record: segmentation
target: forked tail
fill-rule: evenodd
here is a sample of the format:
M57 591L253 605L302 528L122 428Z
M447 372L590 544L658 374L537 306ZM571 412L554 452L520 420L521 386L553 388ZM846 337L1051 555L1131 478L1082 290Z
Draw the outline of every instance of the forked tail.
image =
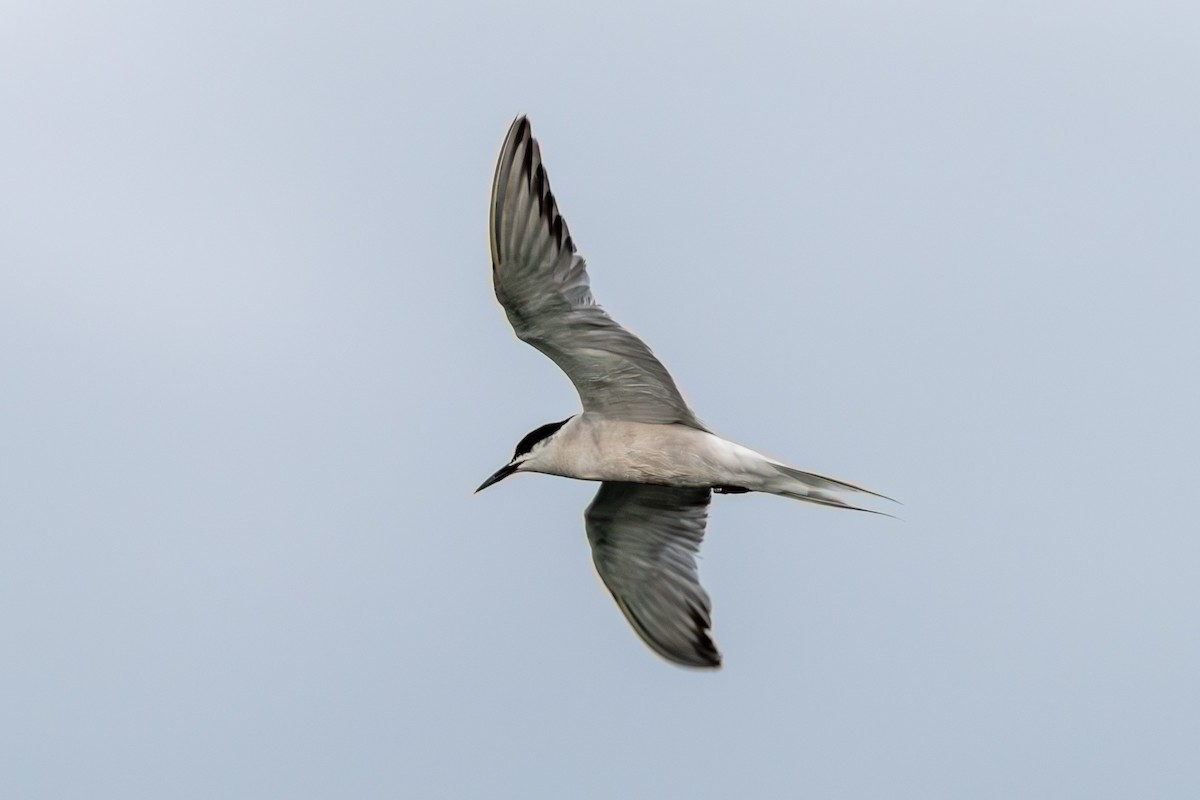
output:
M805 502L839 508L849 509L888 516L892 515L846 502L836 493L865 494L894 502L898 502L890 497L854 484L825 476L803 471L773 461L769 463L779 472L779 481L770 481L770 486L765 491Z

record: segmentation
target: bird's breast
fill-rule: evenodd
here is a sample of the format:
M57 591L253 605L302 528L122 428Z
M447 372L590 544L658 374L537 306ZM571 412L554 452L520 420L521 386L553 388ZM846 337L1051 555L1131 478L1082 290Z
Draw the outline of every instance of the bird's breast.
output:
M690 427L674 424L661 425L609 420L585 420L566 434L560 452L559 474L589 480L666 484L678 486L712 486L724 482L726 476L713 441L720 442L718 438Z

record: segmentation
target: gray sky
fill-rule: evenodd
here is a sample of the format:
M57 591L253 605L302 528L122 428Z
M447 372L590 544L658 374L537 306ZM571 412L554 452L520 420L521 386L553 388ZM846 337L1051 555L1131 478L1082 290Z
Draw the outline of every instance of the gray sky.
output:
M9 1L0 18L0 720L0 796L16 798L836 797L840 798L1193 797L1200 793L1200 671L1197 410L1200 11L1191 3L659 4L510 4L503 10L445 3L204 3L182 7L135 1L97 5ZM530 113L560 202L607 309L656 348L701 416L724 435L808 468L872 485L904 502L901 522L751 495L717 499L701 564L727 666L715 675L673 669L644 649L594 577L580 517L594 486L532 475L471 495L528 430L576 411L577 397L549 360L514 339L490 293L485 225L492 161L513 115Z

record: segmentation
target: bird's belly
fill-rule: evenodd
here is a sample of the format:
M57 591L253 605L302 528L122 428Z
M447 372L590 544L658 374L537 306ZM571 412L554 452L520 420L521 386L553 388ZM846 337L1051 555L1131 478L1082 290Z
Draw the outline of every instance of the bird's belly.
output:
M660 484L676 486L710 486L715 484L712 478L699 469L690 469L676 462L668 462L658 461L652 458L645 458L618 465L602 465L585 478L592 480Z
M728 480L710 440L721 441L709 434L682 426L668 426L626 423L613 429L599 431L576 450L575 476L589 480L645 483L700 487L720 485Z

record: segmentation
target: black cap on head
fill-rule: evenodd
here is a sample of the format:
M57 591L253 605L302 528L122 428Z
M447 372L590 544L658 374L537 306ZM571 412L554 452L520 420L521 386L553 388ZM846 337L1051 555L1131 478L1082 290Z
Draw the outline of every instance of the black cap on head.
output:
M572 417L561 421L544 425L527 434L518 444L511 461L491 476L476 489L476 493L492 485L517 472L520 465L514 463L518 458L531 452L535 445L551 436L564 426Z
M537 443L547 438L555 433L573 417L569 417L559 422L549 423L541 426L527 434L518 444L515 450L513 458L514 460L522 455L529 453Z

